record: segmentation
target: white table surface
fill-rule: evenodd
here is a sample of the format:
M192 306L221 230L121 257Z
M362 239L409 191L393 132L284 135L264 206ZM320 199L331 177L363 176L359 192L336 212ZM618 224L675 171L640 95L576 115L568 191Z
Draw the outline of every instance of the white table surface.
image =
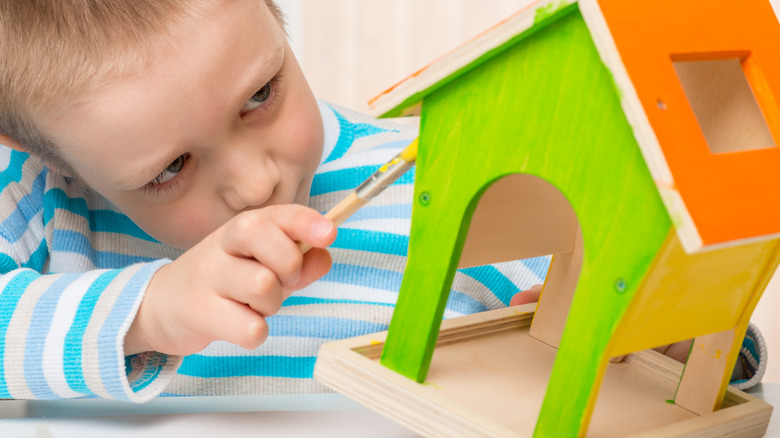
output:
M140 405L102 400L16 401L0 401L0 434L1 438L71 438L100 437L167 438L184 436L189 437L383 437L417 437L411 431L338 394L301 395L161 398Z
M314 394L309 395L163 398L139 405L101 400L23 401L0 400L0 428L0 438L34 438L141 437L145 438L162 437L289 437L416 437L416 434L338 394ZM758 384L750 393L774 405L780 404L780 382ZM780 413L773 414L766 437L780 437Z

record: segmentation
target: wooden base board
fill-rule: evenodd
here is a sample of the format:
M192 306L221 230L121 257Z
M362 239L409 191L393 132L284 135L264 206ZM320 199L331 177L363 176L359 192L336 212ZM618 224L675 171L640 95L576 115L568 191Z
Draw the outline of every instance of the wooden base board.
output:
M557 349L528 336L535 303L443 321L427 382L420 384L378 364L386 332L328 343L321 348L313 375L318 381L417 432L427 436L469 437L488 436L532 437ZM673 399L682 368L681 364L654 351L644 351L629 355L623 362L610 364L605 374L588 432L587 437L701 437L708 436L759 437L764 435L772 412L772 406L743 392L729 388L722 410L699 416L667 401Z

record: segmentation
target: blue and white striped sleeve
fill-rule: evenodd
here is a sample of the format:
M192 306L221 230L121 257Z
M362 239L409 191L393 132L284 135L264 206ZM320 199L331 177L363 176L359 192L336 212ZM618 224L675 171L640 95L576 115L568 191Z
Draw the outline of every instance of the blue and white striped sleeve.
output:
M149 400L160 393L174 374L181 358L155 353L146 353L127 360L124 355L124 336L132 322L150 278L165 261L133 265L122 269L44 275L27 268L14 269L0 277L0 398L31 399L53 399L91 396L137 402Z
M138 355L128 360L124 355L124 337L134 318L149 281L166 260L135 264L126 268L110 270L93 270L75 273L48 274L49 246L45 236L43 198L47 170L22 153L0 150L0 248L0 398L29 399L54 399L93 396L138 402L146 401L160 393L175 373L181 358L155 353Z

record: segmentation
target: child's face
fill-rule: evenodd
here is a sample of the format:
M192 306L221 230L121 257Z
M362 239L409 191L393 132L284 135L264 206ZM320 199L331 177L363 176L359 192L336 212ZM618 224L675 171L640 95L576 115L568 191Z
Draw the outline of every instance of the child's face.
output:
M109 81L81 101L56 110L47 120L44 129L61 148L61 154L85 183L111 201L148 233L162 242L184 249L189 248L241 211L276 204L307 203L313 174L321 158L323 139L322 124L316 101L288 44L283 30L261 0L235 0L217 8L191 28L196 30L178 41L175 48L152 62L150 67Z

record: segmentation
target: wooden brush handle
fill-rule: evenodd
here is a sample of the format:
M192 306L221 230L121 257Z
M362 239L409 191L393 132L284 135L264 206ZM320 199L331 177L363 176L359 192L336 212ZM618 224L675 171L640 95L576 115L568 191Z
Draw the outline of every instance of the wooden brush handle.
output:
M360 199L355 192L352 192L324 215L324 216L332 221L335 225L337 227L364 205L367 201ZM298 242L298 246L302 253L304 254L310 250L311 246L302 242Z

